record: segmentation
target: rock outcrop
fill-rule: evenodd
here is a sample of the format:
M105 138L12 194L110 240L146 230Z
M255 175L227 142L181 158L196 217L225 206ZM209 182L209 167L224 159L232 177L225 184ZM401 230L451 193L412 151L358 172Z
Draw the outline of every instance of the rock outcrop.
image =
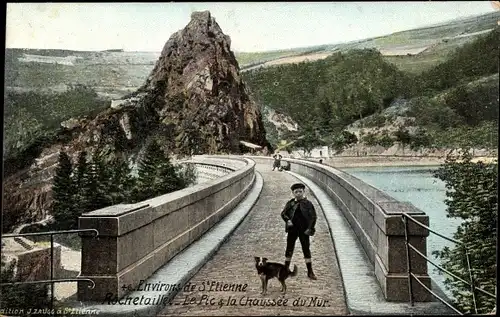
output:
M208 11L193 13L190 22L184 29L173 34L164 47L160 57L144 85L138 90L154 94L158 103L160 120L165 129L175 135L176 141L175 148L181 151L196 145L199 152L208 153L221 152L241 153L239 141L246 141L255 144L269 147L265 134L261 113L249 97L248 91L239 73L239 66L233 53L230 49L231 39L222 30Z
M50 190L59 151L64 150L75 160L80 151L92 152L96 148L109 149L111 153L123 155L136 160L147 139L153 136L161 138L166 150L176 155L227 153L239 154L247 150L240 141L245 141L270 149L262 122L262 116L257 106L250 100L247 89L240 76L238 63L230 49L230 38L224 34L209 12L193 12L190 23L183 29L173 34L165 45L155 66L142 87L122 100L116 100L111 103L110 108L93 118L70 119L62 123L60 130L56 136L32 147L22 161L7 162L7 177L4 182L5 196L4 210L8 213L21 213L15 218L21 221L38 220L47 215L51 199Z
M278 112L273 109L269 109L267 113L267 118L266 118L269 123L273 124L278 132L279 136L280 135L286 132L293 131L298 131L299 125L289 116L285 114Z

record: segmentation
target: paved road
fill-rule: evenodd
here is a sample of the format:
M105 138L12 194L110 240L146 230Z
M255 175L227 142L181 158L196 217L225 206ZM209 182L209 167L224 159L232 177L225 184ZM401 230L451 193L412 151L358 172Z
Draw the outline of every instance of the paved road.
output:
M347 311L339 269L333 246L325 219L317 202L313 197L309 196L318 212L316 234L312 239L311 246L313 265L318 280L314 281L308 279L299 240L297 242L292 263L298 265L298 276L287 279L287 294L283 297L280 292L280 283L274 279L270 281L267 296L260 295L260 281L255 269L253 256L266 256L271 261L283 262L286 237L280 213L286 201L291 198L290 185L298 180L285 172L272 172L270 166L257 164L256 168L263 176L264 186L260 197L251 212L228 240L222 246L212 259L205 264L189 283L194 288L179 293L175 298L172 306L168 306L157 316L184 316L230 315L232 316L255 315L346 315ZM226 291L215 291L217 282L221 290L228 283ZM207 285L216 283L209 292ZM239 289L229 289L238 285ZM275 303L280 305L268 305Z

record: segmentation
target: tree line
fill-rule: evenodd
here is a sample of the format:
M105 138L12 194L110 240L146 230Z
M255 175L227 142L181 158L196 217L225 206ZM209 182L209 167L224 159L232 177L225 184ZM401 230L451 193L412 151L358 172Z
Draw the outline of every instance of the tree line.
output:
M78 225L78 218L81 214L113 205L123 203L135 203L185 188L196 181L196 175L194 167L190 165L174 165L169 156L165 154L157 141L151 141L146 147L142 158L139 162L136 171L132 170L131 166L124 156L116 155L111 155L99 149L91 155L84 151L79 152L77 162L73 165L67 153L61 151L53 182L53 213L55 220L55 229L76 229Z

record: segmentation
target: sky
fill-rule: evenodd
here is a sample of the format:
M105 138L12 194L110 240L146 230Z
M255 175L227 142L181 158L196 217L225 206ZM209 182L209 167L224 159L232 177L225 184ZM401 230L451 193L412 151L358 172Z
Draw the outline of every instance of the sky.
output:
M145 51L158 52L173 33L185 27L190 19L191 12L209 10L225 34L231 36L231 50L238 52L254 52L339 43L379 36L468 16L492 12L496 10L490 1L424 1L418 2L273 2L205 3L201 2L169 3L9 3L7 7L6 28L6 48L66 49L71 50L92 50L123 49L127 51Z

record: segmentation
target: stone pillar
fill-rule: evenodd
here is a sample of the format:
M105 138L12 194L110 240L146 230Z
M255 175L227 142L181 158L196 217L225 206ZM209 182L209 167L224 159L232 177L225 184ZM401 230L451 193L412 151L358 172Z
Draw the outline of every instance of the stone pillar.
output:
M408 302L410 299L409 295L407 257L405 241L405 228L402 218L401 212L405 212L409 214L418 221L427 226L429 225L429 217L409 203L393 201L395 202L378 203L385 213L376 214L375 220L377 224L378 242L375 260L375 274L381 285L386 300L400 302ZM429 234L428 230L419 226L409 220L408 225L408 235L409 243L415 247L418 251L427 256L426 239ZM431 279L428 275L427 268L427 261L413 250L409 249L411 267L412 273L414 273L425 286L431 289ZM425 288L412 278L412 286L413 300L417 302L433 301L433 296Z

